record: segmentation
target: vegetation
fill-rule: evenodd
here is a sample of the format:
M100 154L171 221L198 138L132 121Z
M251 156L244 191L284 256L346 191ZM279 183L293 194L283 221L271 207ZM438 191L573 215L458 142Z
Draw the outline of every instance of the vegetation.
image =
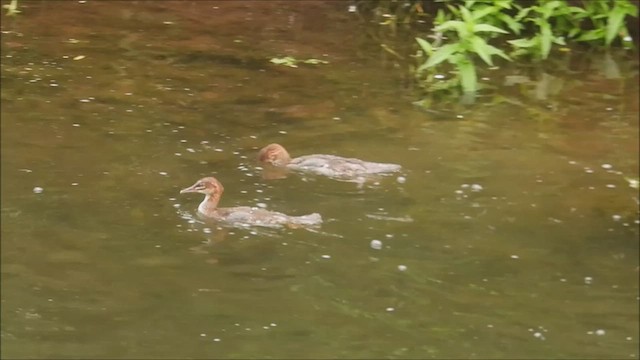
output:
M290 67L297 68L299 63L306 64L315 65L324 64L328 64L328 61L313 58L304 60L297 59L293 57L288 56L280 58L275 57L270 59L270 62L274 64L279 65Z
M634 46L625 24L629 17L637 17L638 11L637 6L629 0L584 0L580 1L560 0L436 0L437 9L432 9L436 16L430 16L422 6L435 5L415 0L388 0L375 3L388 15L382 25L391 27L394 33L399 24L409 24L428 21L433 25L428 33L415 39L419 47L415 72L421 86L428 92L451 91L475 92L480 88L476 77L478 59L490 67L494 65L495 56L510 61L518 58L539 61L547 60L554 49L567 51L567 43L574 44L582 43L592 47L607 48L619 43L628 48ZM454 76L445 76L449 70Z
M3 8L7 9L6 15L9 16L14 16L21 12L17 9L18 5L18 1L16 0L10 0L12 1L8 4L7 5L3 5Z

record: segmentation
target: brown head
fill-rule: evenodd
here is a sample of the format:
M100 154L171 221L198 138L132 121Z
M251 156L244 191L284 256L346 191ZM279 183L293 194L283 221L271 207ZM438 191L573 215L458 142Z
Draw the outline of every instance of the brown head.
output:
M270 164L276 166L285 166L290 162L291 158L289 154L284 147L278 144L274 143L268 145L260 150L258 154L258 161Z
M206 177L199 180L191 186L181 190L180 193L199 193L211 196L211 197L219 199L223 192L224 188L220 182L216 178L212 177Z

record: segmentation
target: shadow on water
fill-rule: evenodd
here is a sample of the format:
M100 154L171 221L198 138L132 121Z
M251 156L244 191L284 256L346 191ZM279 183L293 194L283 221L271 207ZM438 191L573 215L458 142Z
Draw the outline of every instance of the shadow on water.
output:
M163 357L224 358L638 358L638 190L632 186L638 177L638 61L624 53L600 54L562 53L543 68L509 65L482 75L490 88L469 107L433 98L421 108L394 65L341 2L246 2L242 1L90 2L19 1L23 11L17 18L2 21L1 217L2 221L2 356L8 358L146 358ZM293 156L323 153L401 164L404 172L360 185L300 173L266 181L254 160L258 149L271 142L283 143ZM201 197L180 195L179 190L206 175L215 175L226 187L220 206L261 206L289 214L321 213L326 221L320 229L235 229L199 221L194 214ZM330 64L289 68L269 64L270 57L322 58Z

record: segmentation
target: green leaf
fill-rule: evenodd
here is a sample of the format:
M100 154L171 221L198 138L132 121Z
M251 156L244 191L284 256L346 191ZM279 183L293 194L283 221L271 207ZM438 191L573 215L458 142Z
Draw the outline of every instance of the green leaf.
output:
M418 68L418 72L427 68L432 67L446 60L456 52L460 47L456 44L448 44L441 47L436 51L429 58L423 65Z
M507 42L518 48L527 48L535 46L538 42L533 38L529 39L521 38L523 39L508 40Z
M575 37L581 30L580 28L574 28L570 30L568 34L568 37L571 38Z
M464 92L475 92L477 88L477 79L475 69L475 67L473 63L467 60L458 63L457 66L459 73L462 87Z
M507 55L501 50L491 45L487 45L487 49L490 54L493 55L497 55L505 59L506 60L511 61L511 58Z
M491 6L488 6L481 9L471 12L471 16L473 20L478 20L487 15L497 10L495 8Z
M553 39L553 43L556 44L564 46L566 45L566 43L563 37L556 37Z
M520 31L523 27L524 26L520 23L516 21L510 16L506 14L502 13L495 14L499 19L505 23L506 23L509 28L514 34L519 35Z
M455 30L459 32L461 32L458 30L464 27L464 23L462 21L456 20L451 20L437 26L433 29L436 32L444 32L450 30Z
M625 13L617 4L609 14L607 21L606 33L605 44L609 46L617 34L622 25L625 15Z
M427 41L421 38L417 38L417 36L415 39L418 43L419 45L426 55L430 55L433 53L433 49L430 43Z
M604 30L602 29L594 29L596 30L591 30L587 31L577 38L576 41L590 41L602 39L605 35L604 34Z
M486 24L478 24L474 26L474 32L494 32L508 34L508 32L492 25Z
M553 37L549 23L544 23L541 27L541 35L540 39L541 51L542 59L547 59L550 52L551 46L552 41Z
M491 55L489 54L488 45L483 39L475 35L471 40L471 44L472 50L480 56L484 62L491 66L494 66L491 59Z
M529 12L534 8L530 7L527 7L522 9L521 9L515 18L515 21L520 21L527 16Z
M473 21L471 14L467 8L461 6L460 9L462 17L465 23L472 23Z

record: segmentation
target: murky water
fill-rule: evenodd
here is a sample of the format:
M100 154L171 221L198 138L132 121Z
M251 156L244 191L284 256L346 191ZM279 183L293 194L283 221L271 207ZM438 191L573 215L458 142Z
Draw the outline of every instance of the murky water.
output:
M496 94L467 107L438 102L426 111L414 106L415 93L400 86L399 73L359 21L338 2L21 2L23 14L2 22L2 356L6 358L572 358L639 358L638 193L625 178L638 178L638 64L630 54L567 54L545 69L504 67L484 81L498 87ZM293 155L328 153L403 164L405 173L360 186L307 175L264 181L253 160L258 149L271 142L283 143ZM326 221L319 231L226 229L193 218L200 196L178 194L180 189L209 174L225 183L224 206L267 204L267 208L291 214L321 213ZM330 64L289 68L269 64L268 58L286 56L327 60ZM372 249L372 240L381 241L382 249Z

